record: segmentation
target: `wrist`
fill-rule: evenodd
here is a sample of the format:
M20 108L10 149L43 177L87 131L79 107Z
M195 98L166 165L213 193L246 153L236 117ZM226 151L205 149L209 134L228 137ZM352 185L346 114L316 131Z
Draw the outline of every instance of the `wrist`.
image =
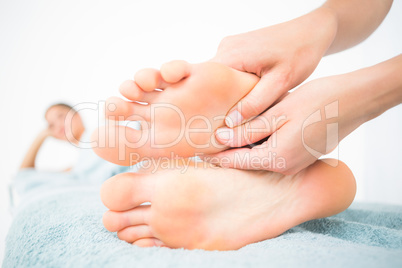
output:
M401 103L402 101L402 76L399 74L402 67L402 54L400 55L366 69L365 75L366 75L367 92L368 96L367 98L370 102L368 105L368 121L380 115L387 110Z
M328 21L326 22L328 33L331 35L330 42L327 47L323 56L325 56L331 54L331 48L335 40L338 33L339 25L339 19L338 14L335 10L330 7L324 5L313 11L313 12L317 12L321 13L322 19L324 21Z
M315 46L319 45L320 46L313 49L319 49L321 52L321 57L325 56L334 41L337 34L338 26L338 18L336 13L330 8L325 7L321 7L315 10L314 10L306 15L309 21L311 27L306 30L314 32L315 38L310 39L311 44Z
M399 56L373 66L343 75L339 85L343 88L339 89L342 91L340 101L340 116L342 117L341 109L345 110L343 114L353 126L354 129L366 122L371 120L380 115L387 110L401 103L402 101L402 78L398 73L402 65L402 55Z
M333 54L357 45L371 35L374 30L379 26L385 17L392 5L392 0L368 0L364 1L354 0L347 0L343 1L335 0L328 0L320 7L326 9L334 15L336 19L337 31L336 36L331 46L326 53L326 55Z

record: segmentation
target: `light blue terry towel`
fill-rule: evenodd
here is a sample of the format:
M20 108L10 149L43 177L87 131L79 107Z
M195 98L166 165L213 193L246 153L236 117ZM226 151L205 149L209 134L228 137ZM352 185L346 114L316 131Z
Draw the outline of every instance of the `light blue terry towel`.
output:
M12 187L18 195L22 206L26 203L30 203L34 199L44 194L53 192L59 190L77 186L86 187L90 186L99 188L102 183L109 178L117 174L124 172L137 172L137 166L120 166L109 162L101 158L94 153L92 149L88 148L86 149L80 149L77 163L73 167L71 171L67 172L52 172L34 169L35 168L25 168L18 171L13 180Z
M49 194L24 207L16 216L7 237L5 257L2 267L148 267L193 267L317 267L402 267L402 206L354 204L344 212L328 218L310 221L293 228L276 238L249 245L235 251L212 251L157 248L140 248L119 240L116 235L105 230L101 221L102 215L105 210L99 199L98 190L78 188L54 194Z

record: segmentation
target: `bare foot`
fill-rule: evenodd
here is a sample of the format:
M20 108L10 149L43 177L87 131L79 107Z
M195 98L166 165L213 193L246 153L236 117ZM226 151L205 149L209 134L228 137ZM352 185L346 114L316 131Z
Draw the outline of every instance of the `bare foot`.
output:
M142 127L140 131L124 126L113 126L97 129L92 138L98 142L94 149L97 154L108 161L122 165L132 165L141 161L146 157L190 157L198 153L215 153L228 148L216 141L214 134L215 130L224 125L224 118L227 112L244 96L251 90L258 81L258 76L238 71L218 63L208 62L197 64L190 64L184 61L173 61L162 66L161 70L144 69L136 73L135 81L127 81L121 85L120 90L123 96L133 102L124 101L116 97L110 98L107 102L106 109L108 118L115 120L135 120L142 121ZM147 105L141 104L136 101L149 103Z
M102 201L111 210L105 213L103 220L106 229L112 232L117 232L119 238L139 246L166 246L172 248L219 250L234 250L254 242L276 237L291 228L306 221L336 214L346 209L354 199L356 188L353 174L346 165L340 162L336 168L319 161L293 176L288 176L266 171L249 171L211 167L205 167L206 163L180 164L176 161L165 162L165 169L152 173L151 169L136 173L119 174L105 182L101 190ZM149 201L152 205L139 205Z

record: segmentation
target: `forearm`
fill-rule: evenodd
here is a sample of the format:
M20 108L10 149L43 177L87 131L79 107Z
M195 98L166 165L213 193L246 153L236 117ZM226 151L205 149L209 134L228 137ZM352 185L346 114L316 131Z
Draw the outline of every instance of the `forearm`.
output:
M366 68L344 75L344 84L349 86L340 89L342 96L340 99L340 115L343 116L353 123L348 126L353 129L344 129L348 132L368 121L378 116L387 110L401 103L402 103L402 77L399 72L402 68L402 54L391 59L373 66ZM345 111L345 114L341 111Z
M35 166L35 162L37 154L43 143L48 136L45 132L41 132L35 139L33 143L32 143L25 156L20 167L20 169L25 168L34 168Z
M327 2L321 7L332 11L337 19L337 33L333 42L327 51L327 55L344 50L358 44L371 35L384 19L391 7L393 0L327 0Z

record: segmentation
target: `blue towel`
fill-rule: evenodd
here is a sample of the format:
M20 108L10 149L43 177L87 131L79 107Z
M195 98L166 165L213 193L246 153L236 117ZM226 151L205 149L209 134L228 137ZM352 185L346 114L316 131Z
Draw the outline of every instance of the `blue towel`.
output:
M89 132L85 132L81 144L77 162L70 172L51 172L39 170L32 168L27 168L19 170L13 180L12 186L18 194L21 205L28 203L35 199L38 195L72 187L79 185L83 187L91 186L99 188L102 183L109 178L117 174L124 172L137 172L137 166L126 167L117 165L109 162L96 155L91 148L88 148L89 138Z
M105 209L100 200L98 190L78 188L45 195L21 209L15 218L7 236L5 258L2 267L151 267L209 267L378 267L402 267L402 206L363 204L354 204L347 210L337 215L322 219L310 221L293 228L276 238L252 244L235 251L212 251L157 248L139 248L118 239L115 233L110 233L103 227L101 219Z

